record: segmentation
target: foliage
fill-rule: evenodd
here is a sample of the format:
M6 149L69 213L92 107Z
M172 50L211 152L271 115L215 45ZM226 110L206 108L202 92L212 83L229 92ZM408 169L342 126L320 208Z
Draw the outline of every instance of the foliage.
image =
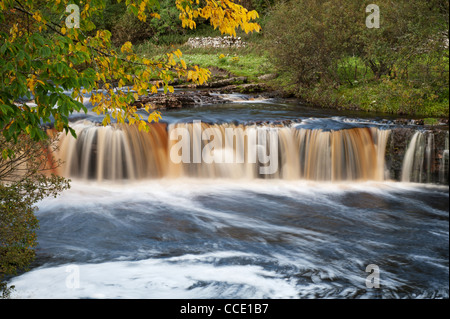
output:
M448 2L440 1L403 0L397 1L381 0L376 3L380 9L380 28L368 28L365 23L367 14L365 10L369 3L364 1L299 0L280 3L270 12L266 26L267 48L272 61L282 75L280 79L289 85L294 94L316 104L358 106L363 109L384 111L405 114L428 114L428 107L442 115L441 104L448 100ZM369 105L374 100L379 102Z
M241 4L245 7L250 9L255 10L264 16L268 12L274 8L277 4L282 3L287 1L285 0L241 0Z
M332 80L335 73L338 59L342 54L345 46L340 37L334 32L337 27L331 22L336 14L334 8L338 5L331 2L321 1L301 0L281 3L277 6L275 11L271 13L266 32L268 49L274 63L281 72L287 72L291 74L292 80L296 83L308 86L317 82ZM349 30L352 24L349 20L344 30Z
M33 143L27 135L21 135L17 142L8 141L0 134L0 142L4 148L10 149L14 152L7 158L0 157L0 294L7 298L12 289L4 283L5 276L16 275L18 271L26 270L35 255L34 249L37 244L35 232L38 228L38 221L34 213L36 209L35 204L44 198L50 196L55 196L60 192L69 187L68 180L47 173L56 168L60 163L52 159L50 154L55 144L53 139Z
M148 40L158 44L167 37L172 38L176 38L176 36L185 34L186 30L182 28L182 22L178 19L179 11L175 6L173 0L160 0L160 4L158 10L159 18L146 21L141 21L132 12L126 12L126 7L121 3L112 4L113 9L105 10L103 19L107 30L111 31L112 35L111 39L114 45L120 46L129 41L134 44L138 44Z
M129 12L125 12L117 21L112 27L111 33L112 37L111 36L112 41L115 46L121 46L127 42L131 42L134 44L140 43L147 39L153 37L156 33L154 28L151 23L140 21L134 14ZM151 20L157 20L156 18Z
M104 10L99 13L99 14L92 17L92 20L95 25L97 29L103 30L107 30L112 32L113 28L118 24L118 22L123 16L127 12L127 8L125 3L121 1L113 0L105 0ZM114 38L114 35L111 37Z
M113 122L138 124L140 130L149 130L148 122L158 121L161 115L155 111L144 118L132 104L140 95L156 93L158 88L163 87L165 93L174 89L168 84L175 76L201 85L209 78L210 72L195 65L190 66L183 60L181 51L174 49L156 58L136 55L131 41L120 42L120 48L115 48L112 39L115 24L110 21L120 16L119 23L130 22L124 32L132 30L138 25L150 32L163 32L178 25L192 29L196 27L196 21L207 21L222 33L235 34L237 27L247 32L259 31L259 25L253 22L259 15L254 11L250 11L230 0L215 1L211 0L128 0L124 1L100 0L74 1L80 8L80 26L73 28L65 20L73 14L65 11L70 0L0 0L0 140L2 147L2 155L0 159L0 288L5 298L12 291L3 281L6 277L26 269L33 258L38 222L34 214L36 203L47 196L55 196L69 186L68 181L60 177L42 172L59 164L51 159L47 149L54 144L47 137L43 124L52 123L57 132L64 131L76 135L69 122L69 114L85 110L83 95L87 92L91 92L90 102L94 105L93 111L104 115L103 126ZM167 23L175 14L179 20L178 24ZM150 79L156 76L159 81L150 85ZM145 109L148 113L151 107L147 105Z
M137 123L140 129L148 130L148 122L158 121L161 116L159 112L155 111L144 118L131 103L141 95L155 93L159 87L164 87L165 93L174 89L168 84L174 76L200 84L206 81L210 74L208 70L195 66L188 68L182 57L181 51L177 50L167 53L163 59L153 59L136 55L130 42L125 42L118 51L111 45L111 31L95 29L94 18L105 10L106 0L86 0L80 7L80 28L70 28L63 22L70 13L65 13L69 0L40 1L26 0L0 0L0 23L7 26L0 31L0 71L2 75L0 82L0 127L6 140L17 140L20 134L25 133L35 140L41 140L46 137L40 124L53 122L56 130L70 132L75 136L75 132L70 126L68 118L72 112L87 111L83 103L83 94L87 91L93 92L89 101L94 105L93 111L104 115L103 125L107 125L113 120L122 123ZM249 11L230 0L217 1L209 0L176 0L173 6L178 9L182 27L195 28L197 18L209 20L212 25L223 33L234 34L237 28L242 28L246 32L259 31L259 25L251 21L258 17L257 11ZM158 12L161 3L156 0L125 0L127 11L142 21L161 18ZM149 84L150 74L157 74L159 81L154 85ZM25 103L23 98L34 99L34 104ZM50 20L59 15L59 21ZM145 109L148 113L150 108L146 105Z

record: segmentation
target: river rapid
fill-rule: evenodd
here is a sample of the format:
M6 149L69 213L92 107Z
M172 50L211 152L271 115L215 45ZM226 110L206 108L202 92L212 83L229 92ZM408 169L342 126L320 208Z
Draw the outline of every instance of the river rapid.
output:
M121 143L119 166L111 166L110 160L116 153L106 150L101 160L100 131L70 148L70 141L62 159L73 163L63 173L72 179L71 188L56 198L47 198L38 204L37 216L40 222L36 259L31 270L10 279L9 284L15 286L12 298L149 298L156 299L197 298L287 299L312 298L449 298L449 184L392 180L384 171L383 131L392 129L387 116L356 113L345 114L309 108L292 101L261 99L240 95L229 95L230 103L177 110L163 111L164 131L195 120L205 123L238 125L258 121L293 121L283 125L282 129L327 134L326 144L312 145L323 140L307 135L279 135L278 168L285 173L267 178L246 173L259 167L234 167L223 170L223 165L212 170L181 164L178 170L166 165L171 159L156 153L138 155L150 160L157 173L142 174L146 168L133 159L127 162L127 143L137 146L127 136ZM73 115L81 130L99 121L99 116L89 113ZM124 166L133 167L133 174L107 175L106 165L116 172ZM373 149L368 150L358 139L374 141ZM329 151L311 158L314 147ZM332 135L351 129L363 130L350 134ZM151 149L157 144L136 144ZM98 177L99 166L105 173ZM319 174L329 168L329 175ZM102 141L108 148L109 139ZM91 163L85 169L82 163Z

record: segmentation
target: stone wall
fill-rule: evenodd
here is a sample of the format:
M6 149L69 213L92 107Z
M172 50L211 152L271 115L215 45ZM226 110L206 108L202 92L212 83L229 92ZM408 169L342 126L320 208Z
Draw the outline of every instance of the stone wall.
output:
M242 41L240 37L224 36L226 37L201 37L189 38L186 44L192 47L198 48L203 47L209 47L220 48L233 47L237 48L246 46L246 43Z

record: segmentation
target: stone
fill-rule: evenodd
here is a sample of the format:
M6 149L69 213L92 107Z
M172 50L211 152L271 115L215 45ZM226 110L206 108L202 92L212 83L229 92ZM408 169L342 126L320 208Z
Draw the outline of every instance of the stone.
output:
M172 109L176 108L189 107L206 104L219 104L228 102L228 101L219 96L211 94L210 92L199 90L189 91L176 92L169 94L159 94L148 96L140 96L138 100L132 104L138 108L142 108L146 104L151 104L154 109Z
M236 38L231 36L226 36L224 37L201 37L189 38L186 44L190 46L195 48L208 47L222 48L229 47L233 47L238 48L246 46L246 43L242 41L240 37Z

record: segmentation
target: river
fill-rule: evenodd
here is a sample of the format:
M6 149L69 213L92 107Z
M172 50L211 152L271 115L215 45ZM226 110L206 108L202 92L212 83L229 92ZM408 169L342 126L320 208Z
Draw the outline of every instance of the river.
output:
M147 136L124 127L102 128L92 124L100 119L93 113L73 115L79 138L62 137L60 157L68 163L59 173L72 179L71 188L56 198L48 198L39 203L37 214L39 221L37 256L31 270L11 279L8 283L15 286L12 298L274 298L449 298L449 182L416 183L413 179L396 180L390 177L385 159L385 146L394 127L387 116L353 112L344 114L327 110L306 107L294 101L256 99L242 95L229 95L230 103L175 110L162 111L164 124L156 125ZM244 163L207 163L191 154L187 162L175 163L169 154L176 141L170 139L170 132L178 128L193 133L197 122L202 133L209 128L226 139L226 127L233 129L231 153L235 162L241 154ZM248 163L248 146L252 128L260 144L260 132L276 132L276 139L262 138L268 147L277 142L276 155L272 158L268 148L257 154L255 163ZM403 167L413 171L418 152L404 150L410 157L410 163L405 158ZM448 176L448 146L441 155L441 173ZM269 166L271 159L276 163L276 172L264 175L260 169ZM191 134L188 145L194 150L196 134ZM426 144L420 162L430 157ZM200 138L197 146L204 148L208 141ZM243 132L245 136L242 149L237 146ZM260 155L268 156L265 162L260 161Z

